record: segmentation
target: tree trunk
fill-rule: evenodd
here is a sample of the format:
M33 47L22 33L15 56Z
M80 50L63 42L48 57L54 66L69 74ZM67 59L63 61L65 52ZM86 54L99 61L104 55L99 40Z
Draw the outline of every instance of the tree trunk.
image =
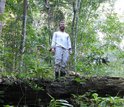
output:
M72 39L73 43L72 41L73 45L72 43L72 48L74 51L74 71L76 71L76 67L77 59L76 61L77 57L77 42L78 30L78 26L79 12L81 0L76 0L76 3L73 2L73 12L74 16L73 14L72 27Z
M124 95L124 78L114 77L93 77L89 78L81 77L83 78L71 77L68 77L64 78L59 78L61 79L57 81L53 81L41 79L35 79L29 80L23 79L25 80L13 78L1 78L0 81L0 101L3 101L3 105L7 104L18 105L35 105L33 104L39 105L48 105L48 104L51 99L49 95L50 95L55 98L60 99L68 99L72 97L72 94L81 95L85 94L86 92L97 93L100 95L98 96L118 96L123 97ZM29 83L27 82L28 80L29 82Z
M20 49L20 56L21 56L20 60L21 58L20 63L20 67L24 66L23 65L23 55L25 50L26 36L26 29L27 15L27 8L28 4L27 6L27 0L24 0L23 14L23 18L22 27L22 35Z
M0 17L4 12L6 0L0 0ZM2 32L2 27L3 25L1 21L0 22L0 35Z
M2 55L4 55L4 43L1 37L2 36L2 27L3 27L3 24L2 21L0 20L0 37L1 39L0 40L1 40L1 43L0 44L3 47L3 49L1 50L1 57L3 57ZM4 12L5 9L5 3L6 3L6 0L0 0L0 18ZM3 65L1 64L0 71L4 71L4 68ZM2 61L2 60L1 60ZM3 62L2 63L3 63Z

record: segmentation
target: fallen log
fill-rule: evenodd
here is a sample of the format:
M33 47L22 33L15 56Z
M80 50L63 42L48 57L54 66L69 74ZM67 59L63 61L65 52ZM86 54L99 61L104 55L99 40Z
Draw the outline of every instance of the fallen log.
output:
M67 77L63 78L58 79L60 80L55 81L51 80L39 79L25 79L7 78L1 78L0 81L0 104L3 105L9 104L10 105L18 105L16 106L23 105L41 105L48 106L49 103L51 99L50 95L51 96L57 99L66 99L71 97L73 95L71 94L82 95L86 93L86 92L97 93L100 95L98 96L118 96L123 97L124 95L124 78L114 77L92 77L88 78L84 77Z

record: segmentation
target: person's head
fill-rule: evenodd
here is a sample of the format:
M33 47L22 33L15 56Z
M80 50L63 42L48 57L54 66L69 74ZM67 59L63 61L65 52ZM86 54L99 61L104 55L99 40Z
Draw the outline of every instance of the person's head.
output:
M59 26L60 31L62 31L63 32L65 28L65 24L64 21L60 21Z

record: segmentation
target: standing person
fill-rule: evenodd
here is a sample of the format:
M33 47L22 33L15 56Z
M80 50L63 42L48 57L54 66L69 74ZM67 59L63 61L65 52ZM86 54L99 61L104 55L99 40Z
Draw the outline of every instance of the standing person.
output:
M53 35L51 47L51 51L54 53L55 57L55 72L54 70L55 74L55 79L56 79L60 76L65 76L66 74L66 72L65 67L67 66L67 62L69 58L69 54L72 52L71 49L71 43L69 34L65 32L65 25L64 21L61 21L59 25L59 31L53 33Z

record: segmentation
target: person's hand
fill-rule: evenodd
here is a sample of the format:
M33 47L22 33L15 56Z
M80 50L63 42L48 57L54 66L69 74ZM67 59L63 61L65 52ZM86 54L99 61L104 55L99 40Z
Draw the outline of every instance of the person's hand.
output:
M55 53L55 49L53 47L51 50L52 53Z
M70 48L69 50L69 54L72 54L72 50Z

